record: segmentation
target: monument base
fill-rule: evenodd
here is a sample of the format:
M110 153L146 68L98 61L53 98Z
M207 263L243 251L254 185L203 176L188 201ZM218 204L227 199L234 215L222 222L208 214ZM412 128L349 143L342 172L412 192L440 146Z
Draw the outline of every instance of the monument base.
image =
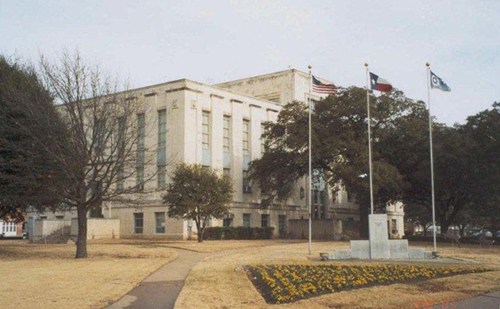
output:
M387 219L387 214L375 214L373 215L369 215L369 240L354 240L350 241L351 250L338 250L328 255L328 259L332 260L349 259L429 259L433 258L432 254L421 248L409 248L407 239L397 239L391 240L388 238Z

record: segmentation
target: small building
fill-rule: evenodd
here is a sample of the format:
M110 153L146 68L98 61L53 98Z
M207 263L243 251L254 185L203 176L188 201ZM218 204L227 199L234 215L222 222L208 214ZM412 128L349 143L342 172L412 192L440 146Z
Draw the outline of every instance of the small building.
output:
M1 220L0 223L0 237L10 238L11 237L23 237L23 232L24 220L20 221L13 220L7 219L9 220Z
M394 239L402 239L405 234L404 210L404 204L401 202L395 202L387 205L386 208L387 219L389 238Z

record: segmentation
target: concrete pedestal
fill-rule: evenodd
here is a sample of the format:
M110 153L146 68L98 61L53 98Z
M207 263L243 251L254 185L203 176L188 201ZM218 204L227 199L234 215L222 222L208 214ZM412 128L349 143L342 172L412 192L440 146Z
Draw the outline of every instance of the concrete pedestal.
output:
M409 248L408 244L408 240L404 239L389 240L388 233L387 218L387 214L376 214L372 215L369 215L369 240L350 240L351 250L338 250L329 255L328 258L333 260L344 259L428 259L432 258L430 254L419 248Z
M387 214L373 214L369 216L369 231L370 253L370 259L390 259L390 250L388 237L387 220Z

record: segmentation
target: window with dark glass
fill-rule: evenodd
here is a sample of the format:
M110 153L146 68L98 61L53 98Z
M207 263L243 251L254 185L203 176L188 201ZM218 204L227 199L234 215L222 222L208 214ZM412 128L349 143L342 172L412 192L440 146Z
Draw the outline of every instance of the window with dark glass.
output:
M145 114L137 114L137 143L136 166L136 186L138 190L142 190L144 187L144 175L145 153Z
M248 170L243 170L242 173L242 177L243 193L251 193L251 188L249 178L249 174Z
M142 234L143 232L143 213L134 213L134 233L137 234Z
M212 162L211 161L211 123L210 112L208 111L203 111L202 114L202 164L207 166L211 166Z
M223 151L227 153L231 152L230 151L230 122L231 124L230 118L231 120L230 116L224 116L223 119Z
M155 212L155 232L158 233L165 233L165 212Z
M166 110L159 110L158 113L158 138L157 161L157 184L158 188L163 189L166 184L166 164L167 160L166 157L167 135L166 129L167 121L167 117Z
M265 129L265 125L263 124L261 124L261 150L260 148L261 157L264 154L265 150L265 139L262 135L263 133L264 135Z
M243 122L242 138L243 150L243 154L245 157L245 155L249 156L250 154L250 121L246 119L244 119Z
M117 134L117 156L120 157L124 156L125 146L126 123L126 119L123 117L118 117L117 120L118 131ZM122 166L118 169L116 177L116 181L117 179L116 186L116 190L121 193L124 189L124 177L125 179L124 173L125 175L123 166Z
M232 226L232 223L233 219L231 218L224 218L223 221L223 227L228 227Z
M278 218L278 226L279 234L281 237L285 236L286 232L286 215L279 215Z
M244 213L243 216L243 223L242 221L243 227L250 227L250 224L251 214L247 213Z
M262 214L261 217L261 227L269 227L269 223L270 215L268 214Z

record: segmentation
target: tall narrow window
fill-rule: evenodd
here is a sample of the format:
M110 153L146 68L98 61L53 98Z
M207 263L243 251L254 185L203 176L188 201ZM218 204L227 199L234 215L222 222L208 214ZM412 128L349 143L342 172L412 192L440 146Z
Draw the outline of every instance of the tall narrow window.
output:
M242 177L243 193L251 193L251 189L248 177L248 165L250 161L250 121L246 119L243 119L242 135L243 155L243 168Z
M142 234L143 232L143 213L134 213L134 233L137 234Z
M211 166L211 135L210 116L210 112L208 111L203 111L202 114L202 165Z
M231 167L231 117L227 115L226 114L223 118L223 168L226 169L230 169Z
M230 116L224 116L223 121L223 150L225 153L229 153L230 151Z
M117 151L116 156L123 159L124 153L125 144L126 124L126 119L123 117L117 117L117 136L116 141L117 145L116 149ZM117 175L116 189L119 193L124 190L124 168L122 163L118 168ZM122 162L124 160L118 160Z
M210 147L210 112L206 111L203 111L202 116L202 145L203 149L209 149Z
M261 217L261 227L266 228L264 227L269 227L270 221L269 223L270 217L270 215L268 214L262 214Z
M243 121L243 133L242 137L243 147L243 154L245 157L245 155L249 156L250 154L250 124L249 120L245 119Z
M167 144L166 136L166 131L167 117L166 110L159 110L158 113L158 138L157 161L157 184L158 188L163 189L166 184L166 142Z
M155 232L158 233L165 233L165 212L155 212Z
M243 193L251 193L251 188L249 178L249 174L248 170L243 170L242 179Z
M279 215L278 218L278 229L280 237L285 237L286 235L286 215Z
M265 139L262 135L264 134L265 130L265 125L261 123L261 135L260 139L261 143L261 147L260 151L261 153L261 157L264 154L265 150Z
M243 227L250 227L251 221L251 214L247 213L244 213L243 216L243 223L242 221Z
M138 190L142 190L144 187L144 175L145 153L145 114L138 114L137 117L137 151L136 174L136 186Z
M231 217L226 217L228 218L223 218L223 227L228 227L232 226L233 218Z

